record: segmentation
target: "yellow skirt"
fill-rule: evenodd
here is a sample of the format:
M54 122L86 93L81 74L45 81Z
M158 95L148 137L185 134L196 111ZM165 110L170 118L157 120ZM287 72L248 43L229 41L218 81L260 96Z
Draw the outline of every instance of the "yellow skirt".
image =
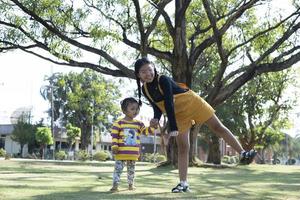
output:
M187 92L174 95L174 109L176 121L179 133L183 133L190 129L193 124L202 124L212 117L213 116L215 111L207 102L194 92L191 90L187 91ZM164 114L166 112L164 104L164 101L161 101L156 103L156 104Z

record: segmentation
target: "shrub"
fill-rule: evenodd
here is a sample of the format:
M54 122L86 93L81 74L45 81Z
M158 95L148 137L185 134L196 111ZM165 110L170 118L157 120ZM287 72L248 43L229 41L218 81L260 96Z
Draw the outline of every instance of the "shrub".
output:
M7 153L5 155L5 160L11 160L9 159L13 156L11 154Z
M55 153L55 159L58 160L65 160L67 155L66 156L66 152L64 151L59 151Z
M100 152L96 152L93 156L93 160L100 161L106 161L109 157L110 156L106 153L108 152L102 151L98 151Z
M222 163L229 164L235 164L239 162L239 158L236 156L229 156L225 155L225 157L224 155L221 161Z
M288 162L287 160L286 165L295 165L296 161L296 160L292 158L293 159L288 159Z
M232 156L230 157L232 164L236 164L239 163L239 158L236 156Z
M88 160L90 155L89 155L87 151L83 150L80 150L80 151L76 153L76 158L79 160L84 161Z
M155 162L165 162L167 160L166 156L159 154L158 153L155 157Z
M280 164L281 163L280 159L273 159L272 162L272 164Z
M226 155L222 157L224 158L221 159L222 164L223 163L229 164L230 160L229 162L229 156Z
M0 157L5 157L6 153L6 152L2 147L0 150Z
M146 153L142 155L141 160L145 162L153 162L153 154L149 153Z
M165 156L157 153L157 154L146 153L143 155L142 156L141 160L145 162L162 162L167 160Z
M106 152L108 156L109 157L105 160L112 160L113 158L113 156L111 152L110 151L104 150L104 152Z

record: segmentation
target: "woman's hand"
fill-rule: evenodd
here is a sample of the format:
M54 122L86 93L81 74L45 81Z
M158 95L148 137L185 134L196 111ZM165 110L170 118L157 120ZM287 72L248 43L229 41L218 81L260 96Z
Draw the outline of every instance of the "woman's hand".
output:
M165 145L167 146L169 142L170 137L173 137L178 136L179 132L178 134L178 131L172 131L167 134L163 134L163 140Z
M152 127L156 129L157 129L159 124L159 120L154 118L155 119L151 119L150 122L150 127Z

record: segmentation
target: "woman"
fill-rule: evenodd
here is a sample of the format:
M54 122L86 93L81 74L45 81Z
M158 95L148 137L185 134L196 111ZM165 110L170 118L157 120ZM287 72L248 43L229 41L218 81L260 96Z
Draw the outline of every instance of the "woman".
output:
M253 160L257 152L253 150L247 152L244 150L239 142L230 131L223 125L215 114L214 109L209 104L190 89L181 87L169 77L162 75L158 75L154 65L146 58L140 58L135 63L135 74L137 82L139 98L139 102L141 105L141 90L153 107L154 117L150 122L151 127L158 126L162 113L166 113L169 121L170 130L169 135L172 136L176 136L176 140L178 148L178 166L180 183L171 190L175 193L180 192L189 192L189 185L187 182L187 174L189 154L189 135L190 129L193 123L200 124L205 124L219 137L221 137L237 151L241 154L241 163L246 164L250 164Z

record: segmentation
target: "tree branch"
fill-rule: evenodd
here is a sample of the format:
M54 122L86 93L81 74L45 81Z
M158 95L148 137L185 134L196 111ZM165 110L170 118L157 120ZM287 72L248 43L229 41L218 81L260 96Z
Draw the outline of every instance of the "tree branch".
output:
M122 71L129 77L131 76L131 71L125 66L112 57L106 52L102 50L98 49L92 47L79 42L70 38L63 34L57 29L56 28L51 26L44 20L33 12L26 8L23 4L16 0L10 0L13 2L23 11L34 19L41 24L51 32L57 36L64 41L65 41L77 47L85 50L92 53L99 55L104 58L109 62L118 68Z
M266 63L254 66L249 65L246 71L241 75L229 84L227 86L223 87L221 91L216 98L212 101L212 105L218 105L228 98L233 95L233 93L243 86L244 84L254 77L255 77L263 73L274 72L281 71L285 69L287 69L291 67L295 64L300 61L300 52L296 53L298 54L293 55L288 59L284 61L276 63Z
M165 0L161 2L163 4L165 1L165 6L159 6L152 1L151 0L147 0L150 4L159 10L165 21L166 26L168 31L170 35L173 39L174 41L175 31L175 30L171 20L168 14L164 9L164 8L168 3L172 1L173 0Z

